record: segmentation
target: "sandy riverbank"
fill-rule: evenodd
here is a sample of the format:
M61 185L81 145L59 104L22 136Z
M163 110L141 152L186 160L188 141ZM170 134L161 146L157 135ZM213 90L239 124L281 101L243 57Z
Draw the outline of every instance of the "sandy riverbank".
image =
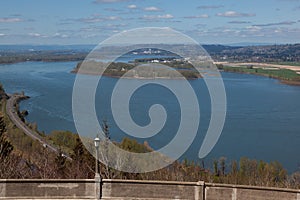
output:
M250 62L251 63L241 62L234 63L226 62L216 62L213 64L223 64L223 65L235 67L246 66L252 65L253 67L268 68L273 68L284 69L288 69L297 72L299 75L300 73L300 66L283 65L275 64L264 63L260 63Z

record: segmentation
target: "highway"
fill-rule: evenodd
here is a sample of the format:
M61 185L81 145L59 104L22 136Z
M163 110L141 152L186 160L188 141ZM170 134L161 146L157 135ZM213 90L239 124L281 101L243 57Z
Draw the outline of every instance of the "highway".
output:
M33 139L39 142L45 147L58 154L60 151L59 149L46 142L36 131L34 131L27 126L19 117L15 106L18 100L21 98L26 97L20 94L12 94L14 95L9 95L9 99L7 101L6 106L6 110L7 114L13 123L21 130L27 135ZM67 154L63 153L61 154L66 157L71 160L71 159Z

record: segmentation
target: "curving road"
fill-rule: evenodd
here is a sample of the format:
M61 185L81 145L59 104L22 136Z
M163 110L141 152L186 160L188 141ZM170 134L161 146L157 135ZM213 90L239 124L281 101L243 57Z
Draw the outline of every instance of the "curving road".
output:
M6 112L9 117L13 123L27 135L33 139L40 142L43 146L58 154L60 152L61 152L59 149L46 142L39 134L28 127L19 117L15 106L18 100L25 97L24 95L18 94L12 94L14 95L9 95L9 99L7 100L6 107ZM71 159L67 154L63 153L62 152L62 157L63 156L71 160Z

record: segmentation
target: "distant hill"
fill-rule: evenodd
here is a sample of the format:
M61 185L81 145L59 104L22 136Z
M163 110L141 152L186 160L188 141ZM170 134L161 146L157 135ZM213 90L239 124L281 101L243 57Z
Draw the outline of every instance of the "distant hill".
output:
M276 44L274 43L263 43L247 42L243 42L239 43L235 43L223 44L226 46L234 46L232 47L236 46L240 47L251 46L268 46Z
M209 54L213 54L214 55L219 54L225 51L225 50L229 51L241 48L241 46L234 46L236 47L231 46L217 45L202 45L202 46Z
M78 51L82 52L83 51L87 52L92 50L96 45L0 45L0 52L22 52L45 51L60 51L64 50L65 51L67 50Z
M300 44L288 44L284 45L278 45L256 46L236 47L228 48L224 47L223 50L217 52L214 50L212 51L208 50L216 60L236 61L253 62L300 62Z
M265 45L253 46L237 46L219 45L201 45L211 56L216 61L245 62L300 62L300 44ZM36 45L0 45L0 63L11 63L29 61L46 61L50 62L65 61L82 61L86 56L95 46L93 45L44 45L40 46ZM107 47L101 50L109 56L111 51L120 51L119 47L115 46ZM145 51L145 45L136 45L132 47L139 50L135 51L139 54ZM194 51L198 50L192 45L189 50ZM174 49L180 48L180 45L174 45ZM161 50L163 48L171 45L161 45ZM124 51L120 52L126 52L126 48L122 48ZM149 54L156 56L157 54L153 53ZM129 52L132 48L127 48ZM151 50L155 53L155 48ZM166 52L160 51L160 54Z

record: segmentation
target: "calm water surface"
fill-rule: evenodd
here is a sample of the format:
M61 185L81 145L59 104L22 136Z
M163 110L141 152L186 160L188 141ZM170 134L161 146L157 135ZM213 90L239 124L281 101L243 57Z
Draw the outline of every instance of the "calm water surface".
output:
M276 80L258 76L244 74L222 73L227 94L228 108L225 126L219 141L213 150L205 159L207 166L213 159L225 156L228 160L237 159L243 156L267 161L278 160L291 172L300 168L300 87L281 84ZM23 91L32 98L21 103L21 108L30 111L27 120L31 122L37 122L39 130L49 133L54 130L68 130L76 132L72 115L72 89L76 74L69 73L76 64L75 62L59 62L55 63L39 62L27 62L8 65L0 65L0 81L8 93ZM137 124L144 125L149 124L148 110L151 105L158 103L164 105L168 115L166 125L160 133L146 140L156 149L166 145L172 138L177 131L180 120L180 108L177 100L171 92L160 86L150 85L139 89L133 96L130 105L132 117ZM198 161L198 152L209 123L210 113L210 99L203 79L189 81L197 92L201 113L200 127L196 138L188 151L182 157ZM117 79L105 77L100 82L106 87L101 87L96 93L96 108L99 120L107 119L111 127L112 138L119 141L126 135L115 124L110 111L110 96Z

